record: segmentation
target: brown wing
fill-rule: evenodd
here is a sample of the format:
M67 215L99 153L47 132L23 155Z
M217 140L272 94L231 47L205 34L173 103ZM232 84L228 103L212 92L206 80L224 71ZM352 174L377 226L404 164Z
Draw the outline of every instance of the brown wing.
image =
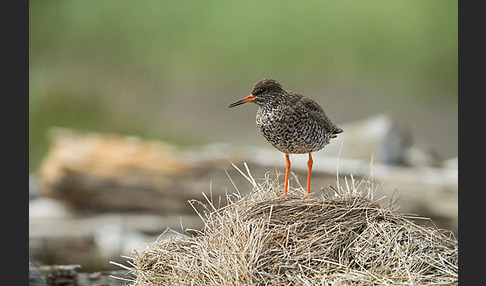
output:
M331 138L337 137L334 135L343 132L343 130L335 125L327 116L321 106L311 99L303 96L301 101L310 118L314 119L317 122L322 126L323 126L326 131L331 134Z

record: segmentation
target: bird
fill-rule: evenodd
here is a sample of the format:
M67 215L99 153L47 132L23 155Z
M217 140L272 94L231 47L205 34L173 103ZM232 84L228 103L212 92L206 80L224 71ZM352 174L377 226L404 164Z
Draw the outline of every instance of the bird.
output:
M307 193L306 198L310 197L310 189L311 175L313 163L312 153L320 150L330 143L330 140L337 137L337 134L342 133L343 129L339 128L329 119L321 106L313 100L295 92L284 90L279 82L273 79L262 79L255 84L249 95L233 103L229 104L229 109L251 101L259 106L256 115L256 124L260 132L267 141L274 147L285 154L286 164L286 170L284 196L288 196L287 194L289 178L289 173L291 165L289 154L303 154L308 153Z

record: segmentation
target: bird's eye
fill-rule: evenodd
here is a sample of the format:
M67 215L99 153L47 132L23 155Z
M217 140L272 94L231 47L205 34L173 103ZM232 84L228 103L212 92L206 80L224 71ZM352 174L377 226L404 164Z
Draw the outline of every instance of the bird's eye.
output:
M266 88L262 88L260 91L260 93L264 94L268 92L268 89Z

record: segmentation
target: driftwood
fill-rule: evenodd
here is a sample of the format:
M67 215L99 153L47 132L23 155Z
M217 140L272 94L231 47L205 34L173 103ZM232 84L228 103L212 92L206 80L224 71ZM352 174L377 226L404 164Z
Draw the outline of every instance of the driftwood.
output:
M56 129L51 132L51 148L37 174L40 198L32 199L29 222L29 254L31 259L48 263L77 264L93 263L93 257L98 256L104 263L94 265L105 269L109 260L127 254L136 242L152 242L167 226L180 232L185 228L199 229L203 225L187 200L205 201L204 192L216 207L226 205L226 194L238 191L243 195L249 192L252 186L231 164L243 168L245 161L256 180L263 179L268 172L279 176L279 183L283 185L284 157L280 152L271 148L252 148L222 144L213 144L196 148L181 149L159 141L147 141L139 138L95 133L80 132L64 129ZM400 198L397 204L403 212L431 218L438 227L451 230L457 234L457 161L441 162L435 160L412 160L404 154L416 153L410 144L402 144L401 155L372 155L383 149L384 139L362 139L369 157L365 159L351 152L355 143L348 142L344 135L327 149L313 154L312 192L317 196L323 188L331 188L350 180L372 180L377 187L376 197ZM305 185L307 167L305 155L293 155L291 186L298 186L300 181ZM349 138L358 137L350 126L346 128ZM376 136L384 136L390 132L385 132L370 132ZM401 157L406 164L388 159Z

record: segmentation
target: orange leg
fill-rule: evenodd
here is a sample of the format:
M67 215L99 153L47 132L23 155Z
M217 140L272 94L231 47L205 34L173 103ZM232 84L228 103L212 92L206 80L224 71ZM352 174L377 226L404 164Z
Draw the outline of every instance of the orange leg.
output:
M284 196L287 196L288 184L289 177L290 165L291 167L290 159L288 154L285 154L286 158L286 170L285 183Z
M313 163L313 159L312 158L311 153L309 153L309 158L307 163L308 167L307 185L307 195L304 197L308 198L310 194L310 189L311 175Z

